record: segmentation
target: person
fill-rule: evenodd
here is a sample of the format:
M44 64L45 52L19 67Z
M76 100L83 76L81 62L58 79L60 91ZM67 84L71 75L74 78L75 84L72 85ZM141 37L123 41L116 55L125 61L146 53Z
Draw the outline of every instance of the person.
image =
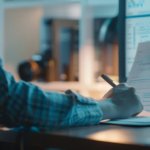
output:
M102 119L116 119L127 118L133 115L142 111L143 107L139 98L136 93L135 88L130 87L126 84L120 84L106 93L104 97L101 100L97 101L91 98L84 97L78 93L73 91L69 90L63 93L55 92L49 92L41 90L40 88L32 84L21 81L17 83L11 73L4 70L3 67L2 61L0 58L0 120L0 124L4 125L7 127L17 127L22 126L29 127L34 126L41 130L47 130L55 128L90 125L99 124Z

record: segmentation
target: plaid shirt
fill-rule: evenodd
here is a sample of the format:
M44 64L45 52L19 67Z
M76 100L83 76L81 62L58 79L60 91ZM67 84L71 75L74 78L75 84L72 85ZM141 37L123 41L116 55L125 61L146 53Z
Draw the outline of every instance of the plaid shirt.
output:
M97 102L90 98L86 98L76 93L69 90L64 93L54 92L47 92L42 90L38 87L32 84L21 81L17 83L12 75L12 74L4 70L1 59L0 60L0 96L1 94L0 101L0 123L8 127L31 126L35 126L42 130L48 130L46 129L65 127L76 126L91 125L100 123L103 115Z

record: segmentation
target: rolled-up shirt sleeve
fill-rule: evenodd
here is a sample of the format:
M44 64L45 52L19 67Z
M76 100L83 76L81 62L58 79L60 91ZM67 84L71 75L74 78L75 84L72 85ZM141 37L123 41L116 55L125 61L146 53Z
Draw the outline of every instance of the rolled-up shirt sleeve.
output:
M32 84L21 81L17 83L12 75L12 74L6 71L0 66L0 123L8 127L29 126L35 126L43 130L47 130L53 128L76 126L91 125L100 123L102 118L103 114L97 102L91 98L86 98L80 95L79 93L69 90L63 93L57 92L47 92L42 90L38 87Z

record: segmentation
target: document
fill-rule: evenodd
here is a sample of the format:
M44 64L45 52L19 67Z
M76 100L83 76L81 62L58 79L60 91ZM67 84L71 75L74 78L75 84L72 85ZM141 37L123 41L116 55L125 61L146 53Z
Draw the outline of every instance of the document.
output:
M105 121L102 123L112 124L125 125L144 126L150 125L150 42L139 43L135 59L131 70L127 81L127 84L136 88L136 91L139 96L142 103L144 107L144 110L140 115L136 117L132 117L127 119L123 119L111 121Z
M144 107L144 110L150 112L150 42L139 43L135 59L130 73L128 78L127 83L130 86L132 86L136 88L137 93L140 97L140 99Z

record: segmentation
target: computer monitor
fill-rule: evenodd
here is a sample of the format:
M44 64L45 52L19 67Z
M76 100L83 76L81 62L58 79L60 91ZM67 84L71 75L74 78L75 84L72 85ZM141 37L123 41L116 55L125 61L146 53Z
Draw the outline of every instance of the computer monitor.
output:
M136 53L138 45L138 43L149 41L150 41L150 0L119 0L119 82L125 82L127 79L129 75Z

